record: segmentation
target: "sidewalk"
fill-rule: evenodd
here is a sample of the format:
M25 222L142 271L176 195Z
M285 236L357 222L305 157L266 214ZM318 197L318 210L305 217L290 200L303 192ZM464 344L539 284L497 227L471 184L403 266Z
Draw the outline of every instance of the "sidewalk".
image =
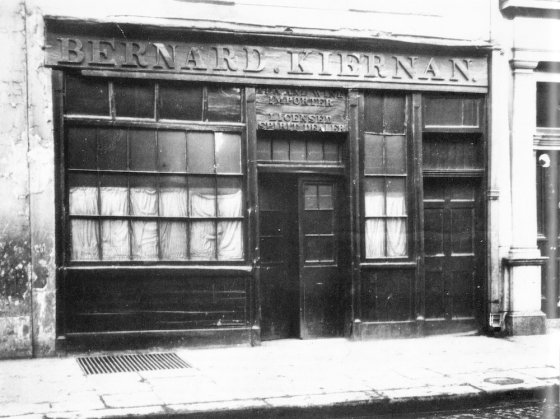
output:
M242 417L253 415L301 416L309 410L328 412L361 406L369 412L392 412L405 405L431 406L434 410L443 402L457 400L463 403L491 397L529 395L559 385L560 331L554 330L547 335L504 338L495 338L470 335L454 335L409 339L354 342L344 339L329 339L305 341L294 340L266 342L260 347L244 347L201 349L179 349L173 350L192 367L187 369L90 375L83 374L73 355L64 358L0 361L0 417L38 418L101 418L135 416L160 417L166 415L186 416L207 413L211 416L233 414Z

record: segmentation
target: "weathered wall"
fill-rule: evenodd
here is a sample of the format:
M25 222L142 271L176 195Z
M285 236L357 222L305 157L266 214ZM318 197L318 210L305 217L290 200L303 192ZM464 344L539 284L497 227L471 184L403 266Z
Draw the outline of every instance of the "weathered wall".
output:
M26 29L27 35L28 97L29 151L28 155L29 171L31 244L33 323L33 356L44 356L53 354L55 349L56 280L55 249L55 149L53 133L53 96L50 70L44 67L44 14L38 1L26 1L27 16Z
M0 17L0 41L5 59L0 67L0 148L0 343L0 357L31 356L32 323L31 318L31 270L28 173L27 150L28 146L27 119L26 43L25 28L25 9L22 1L14 0L2 1Z

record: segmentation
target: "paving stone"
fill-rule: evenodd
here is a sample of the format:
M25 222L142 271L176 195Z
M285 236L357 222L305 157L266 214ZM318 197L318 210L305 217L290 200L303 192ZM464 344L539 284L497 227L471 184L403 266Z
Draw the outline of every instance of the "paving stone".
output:
M83 393L70 393L67 398L61 401L58 401L51 404L51 411L71 411L92 410L105 408L105 406L97 393L93 392L87 392Z
M43 419L100 419L121 418L126 417L163 415L168 412L161 406L149 406L147 407L115 408L99 410L82 410L67 412L55 412L45 415Z
M128 393L111 394L102 396L101 397L107 407L112 408L137 407L145 406L162 405L163 403L161 399L153 392L138 392L132 391Z
M376 393L362 392L343 392L341 393L315 394L264 399L266 403L273 407L306 407L329 406L348 403L368 402L374 399L381 399Z
M21 415L36 414L40 414L48 412L50 408L49 403L3 403L0 408L0 417L9 417Z
M262 409L270 406L261 399L246 399L244 400L234 400L200 403L181 404L167 405L166 407L174 413L197 412L208 412L231 411L246 409Z
M445 396L453 396L476 395L481 393L480 390L468 385L454 385L450 386L430 386L407 388L384 390L379 392L381 396L388 398L392 400L406 399L429 398Z

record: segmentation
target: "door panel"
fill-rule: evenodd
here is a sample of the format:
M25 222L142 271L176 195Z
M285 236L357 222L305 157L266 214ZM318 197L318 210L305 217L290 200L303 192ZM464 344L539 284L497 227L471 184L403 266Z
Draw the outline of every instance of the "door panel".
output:
M338 196L337 185L336 181L306 179L301 179L299 185L300 192L299 235L300 248L304 250L300 256L300 277L302 293L301 298L301 338L332 336L340 334L341 312L341 291L339 274L338 253L338 242L339 238L338 223Z
M297 241L297 185L294 178L280 177L263 177L259 179L260 234L261 304L261 327L263 340L295 337L298 333L299 304L298 277L297 266L298 260L297 256L298 252L293 246Z
M424 243L425 250L426 308L426 317L451 319L476 317L479 313L480 285L480 255L483 249L475 247L477 243L482 243L480 225L482 218L480 214L480 203L478 197L479 181L470 179L436 178L425 178L425 186L424 213L425 228Z

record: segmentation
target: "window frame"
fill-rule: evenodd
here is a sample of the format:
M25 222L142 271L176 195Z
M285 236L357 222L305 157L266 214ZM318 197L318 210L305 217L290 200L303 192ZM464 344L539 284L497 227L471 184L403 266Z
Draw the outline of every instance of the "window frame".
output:
M245 87L236 85L216 84L203 84L191 82L174 82L194 86L201 86L203 92L202 115L207 108L207 87L231 87L238 88L240 93L239 110L239 122L225 121L204 121L160 119L157 110L160 102L159 93L159 84L169 82L150 79L146 81L154 86L154 118L130 117L120 117L115 114L115 100L113 83L116 79L100 77L108 85L109 103L108 115L67 114L64 99L60 110L61 128L60 137L61 141L60 198L62 202L61 221L62 250L63 266L92 266L101 267L109 265L130 267L141 266L184 265L188 266L201 265L246 265L249 258L248 208L247 177L247 131L245 111ZM164 217L159 215L139 218L157 222L158 231L157 244L158 254L156 259L134 259L131 252L128 260L72 260L71 220L82 218L94 219L100 222L105 219L113 219L127 220L129 233L131 234L131 222L139 217L129 214L122 216L103 216L99 213L90 217L70 215L69 196L69 177L70 173L89 173L97 176L97 186L99 194L99 176L105 173L126 176L128 201L130 201L130 179L145 176L152 176L157 179L158 202L162 176L179 176L185 179L204 176L213 179L214 189L218 189L218 179L233 178L240 180L242 195L242 209L240 217L220 217L218 213L208 219L217 228L219 222L235 219L242 222L242 259L218 259L218 248L215 244L215 259L192 259L190 254L184 259L165 259L161 257L161 239L159 231L159 222L176 221L176 217ZM127 156L127 170L102 170L97 163L95 169L82 169L70 168L68 158L68 136L70 129L77 127L96 129L122 129L127 132L132 129L144 129L153 131L155 138L158 131L179 131L183 133L186 143L188 132L228 133L240 135L240 173L217 173L216 168L216 155L214 146L214 166L210 173L176 172L166 172L156 167L156 171L130 171L130 156ZM62 76L63 82L63 98L65 95L67 77L80 76L70 72L64 72ZM188 231L192 217L188 213L185 218L181 217L180 222L186 222ZM189 252L190 240L186 243Z
M412 164L413 154L411 120L411 106L412 98L410 93L398 91L391 91L376 90L363 92L364 96L361 121L362 129L360 129L359 144L359 154L360 160L358 165L359 169L360 189L360 235L361 263L366 265L370 263L400 263L409 262L413 259L415 247L413 229L413 222L416 215L412 200L415 195L414 182L415 172ZM366 174L366 154L365 149L366 135L377 135L383 137L383 149L385 149L385 137L396 136L404 136L404 148L406 152L405 163L405 174L392 173ZM382 179L385 185L383 196L386 207L387 193L387 178L404 178L406 214L401 216L384 215L380 216L366 216L365 205L365 184L367 179ZM381 132L366 130L366 96L380 96L384 99L386 95L400 96L404 97L404 113L403 130L398 132L386 131L384 127ZM405 219L406 233L406 256L387 256L387 223L388 219ZM385 232L384 243L385 256L367 258L366 253L366 223L367 219L383 219Z

